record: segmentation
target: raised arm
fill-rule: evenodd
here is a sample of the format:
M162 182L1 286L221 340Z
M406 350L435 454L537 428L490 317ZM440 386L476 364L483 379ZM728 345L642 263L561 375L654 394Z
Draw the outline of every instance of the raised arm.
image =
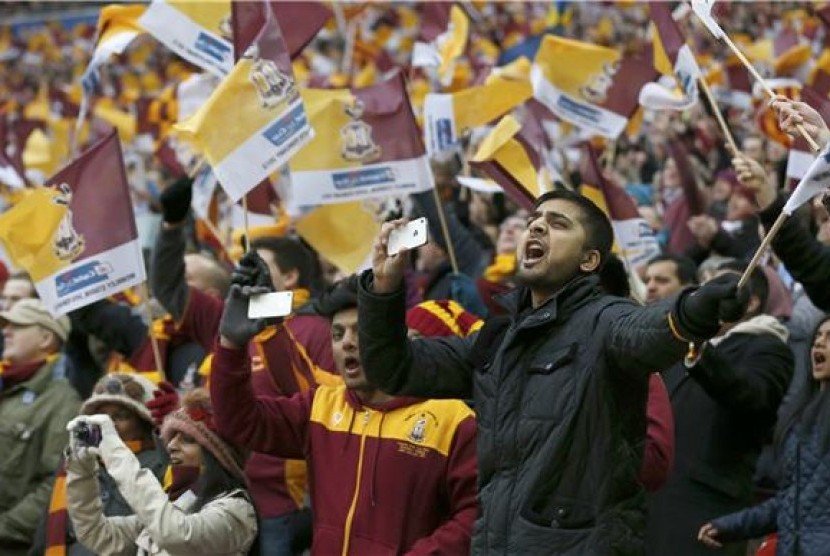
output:
M406 252L389 257L386 250L389 233L394 229L404 225L403 219L384 224L374 247L373 270L360 276L358 295L359 333L361 364L370 381L388 393L440 398L470 398L472 393L472 369L470 354L474 336L468 338L430 339L408 340L405 322L405 295L403 281Z

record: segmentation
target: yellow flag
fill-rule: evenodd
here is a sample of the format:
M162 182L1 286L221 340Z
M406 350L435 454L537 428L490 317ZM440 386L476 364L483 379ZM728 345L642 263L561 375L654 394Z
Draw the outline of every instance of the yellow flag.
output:
M58 202L60 195L58 191L52 188L39 187L27 190L28 194L16 205L4 213L0 215L0 238L10 259L15 266L28 272L34 282L53 274L68 264L57 257L54 252L53 239L58 228L67 211L67 206Z
M380 230L380 225L370 211L359 201L350 203L326 205L320 206L301 219L296 226L297 233L302 237L322 256L343 272L350 274L356 272L369 258L374 241Z

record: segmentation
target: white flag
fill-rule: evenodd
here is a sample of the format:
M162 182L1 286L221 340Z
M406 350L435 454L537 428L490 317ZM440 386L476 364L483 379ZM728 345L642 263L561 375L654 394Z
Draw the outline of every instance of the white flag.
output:
M719 25L712 16L711 11L716 0L691 0L692 9L697 16L706 27L713 35L717 39L723 39L726 34L724 30Z
M784 207L783 212L789 216L797 209L804 204L808 202L817 195L830 188L830 148L827 148L815 159L798 185L791 195Z

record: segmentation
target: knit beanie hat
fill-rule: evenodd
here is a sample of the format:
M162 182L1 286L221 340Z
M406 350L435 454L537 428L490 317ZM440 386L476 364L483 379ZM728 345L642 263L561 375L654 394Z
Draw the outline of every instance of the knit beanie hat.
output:
M406 314L406 324L408 328L415 330L425 337L442 336L453 336L466 337L483 326L483 321L475 315L467 311L463 307L453 300L430 300L421 303L408 310Z
M92 394L82 405L80 409L81 414L89 415L97 413L100 406L107 403L117 404L126 407L154 427L152 416L145 403L152 399L155 386L151 381L137 373L112 373L104 376L94 386Z
M243 471L245 460L243 453L219 437L214 421L211 400L206 390L202 388L196 388L182 397L180 409L168 415L165 419L161 429L161 436L166 445L178 432L192 437L203 449L208 450L226 470L240 477L244 477Z

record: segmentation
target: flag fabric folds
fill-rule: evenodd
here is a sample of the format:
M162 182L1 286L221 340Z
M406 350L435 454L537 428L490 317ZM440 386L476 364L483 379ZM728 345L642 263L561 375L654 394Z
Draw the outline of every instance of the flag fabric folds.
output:
M638 93L644 84L654 80L657 75L650 55L646 57L642 51L623 58L617 50L593 44L563 38L546 34L536 57L530 74L535 97L557 116L596 134L609 138L616 138L626 127L629 117L638 109Z
M141 244L139 240L118 136L114 129L47 181L50 187L39 189L13 209L0 217L0 234L11 257L30 273L40 298L53 314L61 315L143 282L145 274ZM19 220L34 207L29 220Z
M828 147L816 157L805 173L803 177L787 201L783 209L783 213L790 215L798 208L826 190L830 187L830 147Z
M522 127L516 119L509 115L503 117L481 144L471 161L470 166L483 172L501 186L505 193L523 208L530 209L539 195L551 187L538 152L521 134Z
M654 232L639 212L633 200L621 187L608 182L602 174L595 151L590 145L585 145L583 156L583 165L581 169L582 181L581 193L590 199L606 213L611 221L615 236L615 250L620 253L623 259L629 267L635 269L645 264L654 257L660 254L661 250Z
M318 207L299 220L296 226L297 233L322 256L346 274L352 274L365 267L370 260L374 241L380 231L380 222L367 203L357 202L339 204L331 204Z
M407 96L403 75L397 71L389 79L367 88L357 89L307 89L303 91L303 98L315 133L314 139L290 160L291 180L291 203L295 206L309 206L407 194L428 190L434 183L418 127Z
M233 201L239 200L242 196L283 165L314 136L293 75L290 59L275 18L269 14L259 34L228 77L224 79L198 111L186 120L177 124L174 129L182 139L192 144L211 166L220 184Z
M443 86L447 86L451 83L454 71L456 59L464 53L469 36L469 20L463 9L456 4L435 2L425 4L423 8L423 21L420 36L422 40L415 43L412 56L412 65L416 67L437 67L437 74L440 82Z
M186 60L220 77L228 75L233 67L233 45L229 39L231 33L230 18L231 11L230 0L214 0L207 2L192 2L185 0L153 0L139 20L140 25L168 48Z
M483 85L468 88L458 92L447 94L430 93L426 95L424 106L424 129L427 152L431 156L457 146L460 135L471 128L489 123L530 98L533 92L529 81L497 75Z
M297 57L305 46L311 41L332 15L332 11L322 2L281 0L277 1L243 1L233 1L231 6L232 14L234 59L238 60L253 41L266 20L266 10L270 9L278 21L291 58Z

